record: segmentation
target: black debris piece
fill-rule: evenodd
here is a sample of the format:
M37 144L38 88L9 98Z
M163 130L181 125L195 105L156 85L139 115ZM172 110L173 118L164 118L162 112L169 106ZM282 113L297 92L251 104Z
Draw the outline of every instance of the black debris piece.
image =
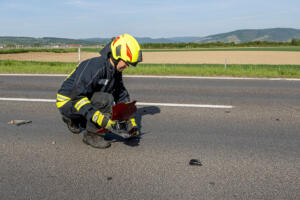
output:
M208 183L212 186L215 186L215 182L210 182Z
M189 165L200 166L202 166L202 163L197 159L191 159L189 163Z

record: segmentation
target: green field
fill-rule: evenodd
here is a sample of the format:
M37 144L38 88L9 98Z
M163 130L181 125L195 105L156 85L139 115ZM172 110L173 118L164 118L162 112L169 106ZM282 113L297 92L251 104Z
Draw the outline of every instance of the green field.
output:
M288 51L295 52L300 51L300 47L296 47L290 46L292 47L241 47L221 48L194 48L186 49L188 48L176 49L143 49L143 52L163 52L184 51ZM0 49L0 54L11 54L16 53L37 52L46 52L63 53L72 52L76 52L79 50L76 48L68 48L48 49L43 49L35 48L37 49L32 48L34 49ZM81 48L82 53L83 52L98 52L102 49L98 48Z
M123 72L124 74L153 75L163 75L208 76L221 76L244 77L256 77L279 78L300 78L300 65L236 65L238 64L224 66L225 65L213 64L139 64L137 68L131 67ZM35 73L66 74L70 73L77 65L76 63L54 62L46 62L24 61L20 61L0 60L0 73Z
M36 52L46 52L63 53L72 52L76 52L79 50L75 48L68 48L48 49L33 48L31 49L0 49L0 54L10 54L19 53Z

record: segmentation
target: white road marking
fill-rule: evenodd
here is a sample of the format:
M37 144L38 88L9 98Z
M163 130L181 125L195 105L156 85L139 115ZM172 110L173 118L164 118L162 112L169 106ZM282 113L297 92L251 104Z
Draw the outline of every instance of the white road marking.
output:
M235 106L227 105L218 105L202 104L183 104L167 103L149 103L141 102L137 102L136 105L141 105L158 106L175 107L182 107L199 108L218 108L229 109L234 107Z
M21 76L28 77L26 76L35 77L65 77L68 75L66 74L0 74L0 76Z
M0 101L14 101L29 102L56 102L56 100L54 99L42 99L26 98L0 98Z
M260 80L279 81L300 81L300 79L296 78L259 78L239 77L212 77L192 76L170 76L142 75L123 75L123 77L132 78L153 78L172 79L202 79L221 80ZM20 76L29 77L27 76L34 77L65 77L68 75L66 74L0 74L0 76Z
M226 109L230 109L235 107L231 105L219 105L201 104L185 104L167 103L159 103L141 102L137 102L136 105L140 105L155 106L174 107L178 107L197 108L213 108ZM43 99L25 98L0 98L0 101L10 101L29 102L49 102L54 103L57 101L54 99Z
M213 77L195 76L162 76L140 75L124 75L124 77L133 78L153 78L170 79L203 79L220 80L266 80L277 81L281 80L290 81L300 81L300 79L294 78L260 78L242 77Z

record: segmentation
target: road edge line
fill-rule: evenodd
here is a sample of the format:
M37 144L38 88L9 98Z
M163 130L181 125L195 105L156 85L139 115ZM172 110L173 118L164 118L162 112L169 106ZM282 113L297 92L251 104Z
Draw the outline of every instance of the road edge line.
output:
M137 102L136 106L137 105L141 105L154 106L173 107L178 107L197 108L213 108L226 109L230 109L235 107L231 105L221 105L203 104L187 104L169 103L163 103L145 102ZM57 101L54 99L48 99L24 98L12 98L0 97L0 101L9 101L28 102L47 102L54 103Z
M170 76L152 75L123 75L123 77L130 78L159 78L164 79L162 78L169 79L197 79L220 80L258 80L277 81L300 81L300 78L261 78L241 77L215 77L195 76ZM43 77L65 77L69 74L0 74L0 76L22 76L26 77L30 76Z

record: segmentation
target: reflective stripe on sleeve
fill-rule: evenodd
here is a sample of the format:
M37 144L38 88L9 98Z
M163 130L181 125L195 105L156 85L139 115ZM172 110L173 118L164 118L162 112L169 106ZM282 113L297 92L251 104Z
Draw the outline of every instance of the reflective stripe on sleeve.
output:
M104 117L103 113L102 115L100 111L96 111L93 116L92 119L93 122L101 126L102 124L102 122Z
M57 109L58 108L60 108L66 104L69 100L65 100L67 101L62 101L56 102Z
M97 123L97 121L99 117L100 111L96 111L92 117L92 121L95 123Z
M107 129L111 126L115 124L115 122L111 120L108 120L107 125L104 127Z
M69 100L70 102L70 98L66 96L60 95L62 94L57 94L57 98L56 101L57 99L56 104L57 108L59 108L66 104Z
M60 95L62 94L57 94L57 101L63 101L70 100L70 98L66 96Z
M78 111L85 105L89 103L91 103L87 97L85 97L83 98L76 103L75 106L74 106L77 111Z

